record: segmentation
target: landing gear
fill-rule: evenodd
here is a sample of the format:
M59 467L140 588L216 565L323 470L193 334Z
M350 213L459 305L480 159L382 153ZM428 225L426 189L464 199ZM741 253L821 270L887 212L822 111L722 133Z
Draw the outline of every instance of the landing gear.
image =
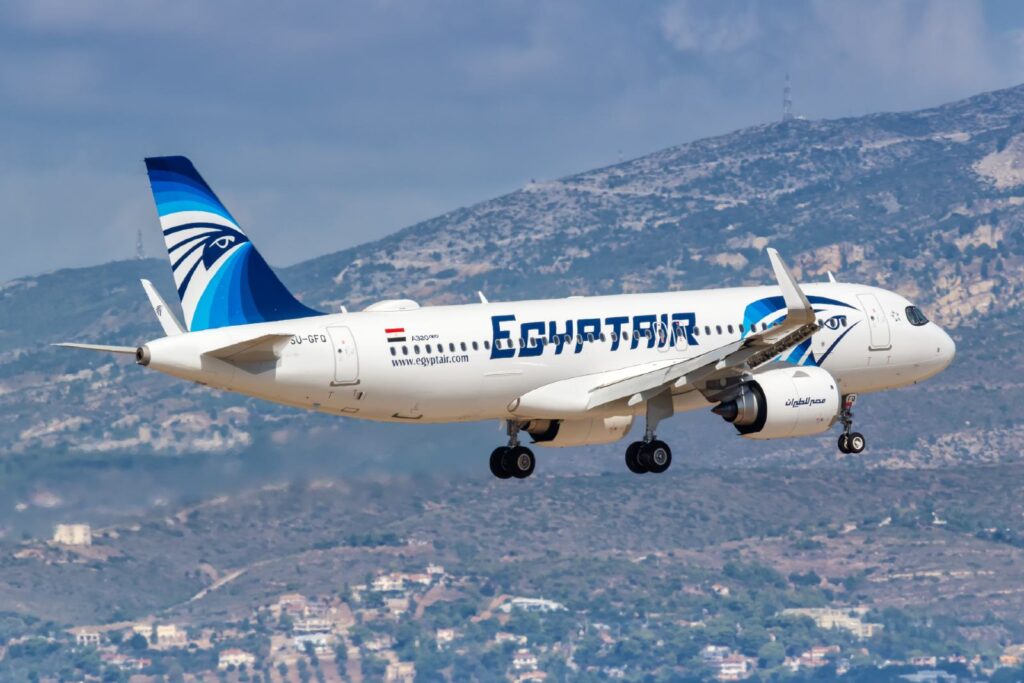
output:
M655 438L654 429L661 420L672 415L673 410L670 392L666 391L648 400L645 433L643 440L631 443L626 450L625 459L627 469L636 474L641 474L649 472L659 474L664 472L670 467L672 460L671 450L666 443Z
M491 473L499 479L517 478L522 479L529 477L535 471L536 459L532 451L528 448L519 444L518 438L519 424L511 420L506 422L509 435L509 445L497 448L492 452L489 462Z
M844 429L838 440L838 447L841 452L845 454L859 454L866 448L866 440L862 433L852 431L853 421L853 414L852 409L856 402L857 398L857 394L850 394L843 397L843 403L839 418L843 425Z

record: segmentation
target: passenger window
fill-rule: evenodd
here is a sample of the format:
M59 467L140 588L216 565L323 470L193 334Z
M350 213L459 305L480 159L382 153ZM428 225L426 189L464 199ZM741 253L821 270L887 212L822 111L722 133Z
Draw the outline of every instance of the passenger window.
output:
M392 356L396 356L397 354L396 348L393 345L392 347L391 345L390 350Z
M455 344L450 342L449 345L449 351L452 353L456 352L455 351Z
M706 325L704 329L705 329L705 334L709 336L711 333L711 327Z
M700 336L700 329L698 326L694 326L693 331L693 335L696 336Z
M463 352L467 351L467 346L465 342L460 342L460 347Z
M594 342L594 337L593 333L588 333L586 336L588 342Z
M739 323L738 330L741 335L742 334L744 333L744 325L742 322L740 325Z
M840 321L842 326L845 327L847 326L847 321L846 316L842 316Z
M606 337L605 333L601 333L600 336L600 340L601 342L605 342L606 341Z
M408 347L404 345L402 347L402 354L404 355L408 355Z
M485 350L490 350L490 342L486 340L483 342L483 346Z
M571 335L567 334L565 334L564 337L564 342L566 343L570 343L572 339Z
M723 334L722 333L722 328L719 324L715 326L716 332L719 335Z
M414 348L414 353L418 355L420 354L420 349L419 345L414 345L413 350Z
M432 353L431 352L431 345L429 344L428 343L425 347L425 352L428 354Z
M733 334L733 327L730 323L727 327L727 330L729 334Z
M474 351L477 351L479 348L477 340L472 342L472 347Z
M623 341L628 341L630 337L628 331L624 331L621 337Z

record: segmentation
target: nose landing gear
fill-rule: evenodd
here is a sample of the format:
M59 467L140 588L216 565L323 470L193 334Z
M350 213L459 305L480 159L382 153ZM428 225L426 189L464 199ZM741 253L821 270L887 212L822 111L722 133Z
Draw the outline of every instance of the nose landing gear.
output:
M506 421L509 438L509 445L496 448L491 454L489 464L491 473L496 477L502 479L514 478L525 479L533 474L537 460L530 449L520 444L518 438L519 424L511 420Z
M841 452L845 454L859 454L866 448L866 440L862 433L852 431L853 421L853 414L852 409L856 402L857 398L857 394L849 394L843 397L843 403L839 418L843 425L844 429L838 440L838 447Z

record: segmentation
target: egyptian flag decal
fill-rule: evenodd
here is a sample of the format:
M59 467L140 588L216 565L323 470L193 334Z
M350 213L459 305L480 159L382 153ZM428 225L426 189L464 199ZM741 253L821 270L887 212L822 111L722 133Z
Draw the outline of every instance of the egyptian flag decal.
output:
M405 342L407 339L404 328L386 328L385 333L389 342L392 343Z

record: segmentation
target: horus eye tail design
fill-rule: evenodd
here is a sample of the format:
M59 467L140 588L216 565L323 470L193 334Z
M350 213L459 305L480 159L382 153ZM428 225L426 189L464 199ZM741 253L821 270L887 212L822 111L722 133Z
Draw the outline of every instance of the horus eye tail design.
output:
M187 327L191 331L237 325L315 316L320 313L303 305L287 290L252 244L230 213L188 159L182 156L147 158L145 161Z

